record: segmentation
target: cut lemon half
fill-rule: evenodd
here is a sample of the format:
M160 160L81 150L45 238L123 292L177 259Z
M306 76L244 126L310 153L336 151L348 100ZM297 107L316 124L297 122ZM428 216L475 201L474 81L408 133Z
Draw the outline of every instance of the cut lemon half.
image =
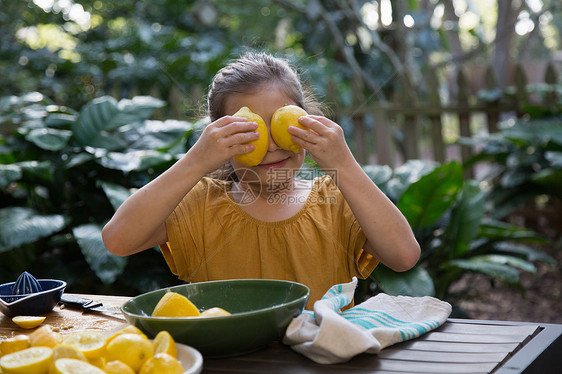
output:
M11 337L2 339L0 342L0 356L5 355L19 351L23 350L30 347L29 337L25 335L18 335Z
M93 331L79 331L81 332L76 332L70 335L63 340L63 344L70 345L75 347L89 360L97 359L103 356L105 352L105 348L106 342L105 337L102 333Z
M57 332L53 331L50 325L45 325L32 332L29 336L30 345L33 347L36 346L45 346L53 348L62 341L62 336Z
M132 368L126 364L120 361L116 360L115 361L111 361L107 363L104 367L104 370L106 374L135 374L135 373Z
M45 316L16 316L12 318L13 322L20 327L26 329L30 329L34 328L38 326L44 322L46 318Z
M59 344L53 348L53 361L63 358L72 358L77 359L83 361L87 361L86 357L76 346L67 344Z
M154 354L165 353L177 359L177 348L174 340L172 336L166 331L164 330L159 332L156 336L153 341L154 350Z
M51 370L49 374L105 374L104 371L86 362L77 359L69 358L62 358L55 361Z
M49 370L50 365L53 353L52 349L48 347L32 347L17 352L6 355L0 358L0 367L5 373L22 374L46 374Z
M136 334L142 336L146 338L146 336L140 329L135 326L131 325L129 325L119 330L112 335L106 340L106 344L108 344L116 337L123 334L130 333Z
M197 307L186 297L178 293L172 292L166 292L156 305L152 315L154 317L184 317L199 316L200 313Z

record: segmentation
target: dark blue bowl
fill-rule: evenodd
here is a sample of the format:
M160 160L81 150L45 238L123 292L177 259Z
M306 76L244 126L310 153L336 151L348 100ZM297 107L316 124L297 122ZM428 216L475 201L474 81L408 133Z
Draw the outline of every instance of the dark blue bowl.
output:
M38 281L42 288L41 292L19 295L13 295L13 288L15 282L7 283L0 285L0 310L5 316L12 317L22 315L26 315L30 316L41 315L48 313L55 307L60 300L67 284L63 280L42 279Z

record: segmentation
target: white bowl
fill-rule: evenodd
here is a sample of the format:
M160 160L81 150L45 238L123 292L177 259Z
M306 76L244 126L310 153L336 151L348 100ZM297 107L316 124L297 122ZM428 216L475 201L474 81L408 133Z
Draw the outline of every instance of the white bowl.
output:
M184 344L176 343L177 351L177 357L183 367L185 371L183 374L197 374L201 373L203 366L203 358L200 352L194 348Z

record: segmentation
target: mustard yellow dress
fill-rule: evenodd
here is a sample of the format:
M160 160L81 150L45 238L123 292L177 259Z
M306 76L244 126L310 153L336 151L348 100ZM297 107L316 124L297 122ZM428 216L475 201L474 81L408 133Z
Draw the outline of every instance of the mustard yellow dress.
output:
M306 308L311 309L315 301L321 298L332 285L351 281L351 277L366 278L379 262L362 249L366 238L346 201L334 182L328 175L314 179L312 189L303 207L293 216L284 220L272 222L261 221L248 214L235 202L231 194L231 182L207 178L203 178L185 197L165 222L169 242L160 246L169 267L180 279L191 282L228 279L252 278L289 280L305 284L312 290Z

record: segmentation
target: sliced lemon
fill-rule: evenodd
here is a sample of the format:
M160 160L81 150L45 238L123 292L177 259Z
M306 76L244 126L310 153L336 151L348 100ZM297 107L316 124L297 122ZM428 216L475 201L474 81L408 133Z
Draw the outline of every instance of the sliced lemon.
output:
M17 335L9 338L5 338L0 341L0 356L5 355L26 349L30 347L29 338L27 335Z
M62 358L55 361L51 370L49 374L105 374L104 371L86 362L77 359L69 358Z
M182 317L199 316L200 313L196 306L186 297L178 293L172 292L166 292L156 305L152 315L154 317Z
M29 335L30 343L31 347L38 346L45 346L53 348L62 341L62 336L57 332L53 331L50 325L44 325L34 331Z
M63 340L63 344L71 345L76 347L88 360L96 359L101 357L104 355L106 342L105 337L102 333L94 331L79 331L81 332L76 332L70 335Z
M107 362L118 360L130 366L135 372L139 370L146 360L147 360L153 356L154 350L152 342L148 339L137 334L132 334L128 333L117 336L106 346L106 356Z
M0 358L0 366L3 371L7 373L20 374L46 374L48 373L53 353L52 349L48 347L32 347L17 352L6 355Z
M166 353L175 358L177 358L177 348L174 340L172 336L168 332L163 330L159 332L156 336L153 341L154 350L154 354L162 353Z
M116 337L123 334L127 333L131 333L140 335L144 337L146 337L146 336L140 329L135 326L131 325L129 325L119 330L112 335L106 340L106 344L108 344Z
M12 318L13 322L20 327L26 329L30 329L34 328L38 326L44 322L46 318L45 316L16 316Z
M231 315L231 313L221 308L217 307L214 307L201 312L200 316L203 317L207 317L226 316Z
M158 353L148 360L146 362L142 367L139 372L139 374L181 374L185 371L182 366L177 359L167 354L163 353Z
M121 361L115 360L116 361L111 361L106 364L104 368L105 373L108 374L135 374L135 373L131 367Z
M87 361L85 356L76 346L68 344L59 344L53 348L53 361L62 358L71 358L78 359L82 361Z
M103 357L99 357L90 359L87 360L89 364L90 364L99 368L102 369L104 368L106 363L106 359L105 356L101 356Z

